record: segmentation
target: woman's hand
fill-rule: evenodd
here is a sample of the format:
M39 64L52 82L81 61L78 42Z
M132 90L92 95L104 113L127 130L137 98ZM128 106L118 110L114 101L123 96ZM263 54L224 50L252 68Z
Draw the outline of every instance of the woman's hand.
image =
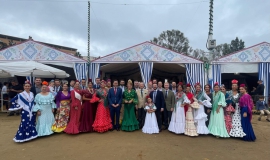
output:
M134 100L130 100L129 103L132 103L133 101Z
M171 110L172 113L174 109L174 108L169 109Z
M41 114L41 112L39 111L37 111L37 115L40 116Z
M218 107L216 111L217 115L219 113L220 107Z
M54 109L52 109L52 113L54 113Z
M97 102L103 102L103 99L101 99Z
M181 107L184 107L185 105L186 104L181 104Z
M207 109L207 110L208 115L211 111L210 109Z
M59 113L60 112L60 108L57 108L57 112Z
M247 112L244 112L243 115L243 117L247 117Z
M75 106L75 109L78 110L78 108L79 107Z
M129 103L126 99L125 102L125 103Z

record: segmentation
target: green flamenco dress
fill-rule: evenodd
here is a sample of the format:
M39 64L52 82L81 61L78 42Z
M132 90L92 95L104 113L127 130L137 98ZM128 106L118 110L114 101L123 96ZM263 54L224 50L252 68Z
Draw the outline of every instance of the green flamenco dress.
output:
M126 91L124 91L123 95L123 99L122 101L124 104L124 116L122 121L121 130L126 131L131 131L138 130L139 128L139 123L136 118L135 111L135 106L138 102L137 94L136 94L135 90L131 90L130 92ZM132 103L125 103L125 101L129 101L132 100Z
M210 133L215 136L220 137L221 137L225 138L230 137L227 132L224 118L224 112L223 107L226 107L226 103L224 94L219 91L216 94L214 91L213 96L213 104L211 113L210 118L210 122L208 128ZM216 111L218 108L218 106L221 106L219 112L218 114Z

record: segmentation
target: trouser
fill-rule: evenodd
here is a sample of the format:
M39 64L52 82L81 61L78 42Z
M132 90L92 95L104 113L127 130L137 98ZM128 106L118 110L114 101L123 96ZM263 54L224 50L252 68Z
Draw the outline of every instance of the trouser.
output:
M172 112L171 110L167 110L168 118L168 124L169 124L171 120Z
M161 110L160 108L157 108L155 112L158 124L158 126L161 131L162 128L162 123Z
M168 128L170 120L169 122L168 117L168 111L166 107L165 106L163 113L162 112L163 118L164 123L163 123L166 128Z
M138 119L140 128L142 128L145 122L146 110L145 112L144 108L138 108Z
M122 107L121 106L115 107L110 106L110 114L112 122L112 127L113 125L114 129L118 129L120 127L119 124L120 111Z
M263 115L264 117L265 112L267 115L267 119L269 119L270 121L270 112L267 110L260 110L260 119Z
M3 105L5 105L7 111L9 108L9 104L8 100L9 102L8 95L9 94L3 94Z

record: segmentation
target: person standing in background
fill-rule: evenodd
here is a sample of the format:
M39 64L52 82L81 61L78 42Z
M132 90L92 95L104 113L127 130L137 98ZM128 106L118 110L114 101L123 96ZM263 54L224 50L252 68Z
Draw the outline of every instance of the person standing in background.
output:
M73 80L70 81L69 91L72 91L74 88L75 81Z
M146 112L145 109L146 98L148 94L148 90L143 88L145 88L145 86L143 82L140 82L139 84L140 88L136 90L136 91L138 98L138 105L136 107L138 110L138 118L140 130L143 126L145 121Z
M138 89L140 89L140 84L136 79L134 82L134 88L132 88L136 91Z
M22 86L18 84L18 83L16 80L12 80L11 83L12 85L9 92L9 98L12 99L20 93L24 91L22 90L24 90ZM15 112L13 111L12 111L7 115L9 116L13 116ZM19 112L15 113L18 115L19 115ZM12 104L8 105L11 106L11 105Z
M118 87L120 87L122 91L122 95L126 89L127 91L127 87L125 86L125 82L122 78L120 81L120 86ZM124 120L123 119L124 109L124 105L123 103L120 111L120 121Z
M177 91L176 82L173 81L172 84L172 89L171 87L172 92L176 95Z
M95 79L96 84L94 84L93 88L96 89L100 89L100 87L101 79L99 77Z
M8 85L9 85L8 82L4 82L4 86L2 88L1 93L3 96L3 105L5 105L6 109L7 111L9 107L8 106L8 96L9 98L8 93L9 92Z
M57 94L58 92L63 90L59 79L56 79L54 80L55 84L54 90Z
M84 79L81 80L80 88L83 90L85 90L87 88L86 84L86 80Z
M41 78L37 77L35 79L35 84L32 86L30 91L34 94L35 97L38 93L42 92L41 91L41 86L42 88L41 84L42 82Z
M156 89L162 92L164 91L164 90L163 86L162 88L163 84L160 80L158 83L158 88Z

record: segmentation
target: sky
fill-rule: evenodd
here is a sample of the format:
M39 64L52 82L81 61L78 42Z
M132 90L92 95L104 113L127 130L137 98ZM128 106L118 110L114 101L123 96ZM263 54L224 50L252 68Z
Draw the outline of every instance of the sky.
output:
M170 30L174 29L183 32L190 42L190 46L194 49L199 49L206 50L205 46L208 34L209 26L209 0L128 0L91 0L90 51L91 56L103 56L152 39L159 36L162 31ZM88 3L84 0L0 0L0 9L1 13L0 20L0 34L24 38L32 36L34 40L54 44L75 48L83 55L87 55ZM264 0L256 1L254 0L214 0L214 14L213 37L217 44L228 43L237 37L245 41L245 48L265 41L270 43L270 10L269 12L270 0Z

